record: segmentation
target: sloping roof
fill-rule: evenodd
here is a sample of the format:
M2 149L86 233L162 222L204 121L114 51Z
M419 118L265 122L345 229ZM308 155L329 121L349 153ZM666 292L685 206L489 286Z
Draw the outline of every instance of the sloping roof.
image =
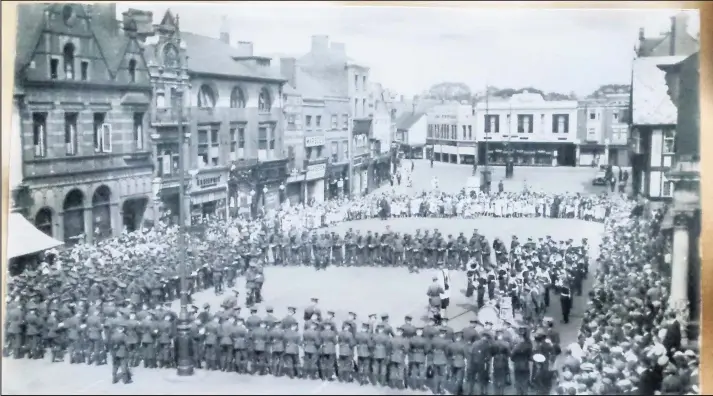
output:
M8 221L8 242L7 246L8 250L8 258L13 258L38 252L53 248L61 245L64 243L47 235L40 231L19 213L10 213Z
M40 35L44 27L43 16L46 4L40 3L25 3L18 5L17 9L18 13L18 26L16 38L15 72L17 72L29 63L31 57L38 43Z
M128 44L131 39L122 33L114 32L109 31L103 24L97 23L90 23L91 29L98 43L98 47L107 63L108 68L113 74L117 71L125 54Z
M634 60L632 75L632 125L672 125L677 123L677 109L669 97L665 76L667 74L658 66L675 64L683 60L685 56L669 56L665 57L642 57Z
M181 32L181 38L185 43L188 56L188 70L195 73L212 74L239 77L257 78L271 80L284 80L284 78L272 68L268 67L253 66L241 61L237 61L232 57L237 57L241 55L236 48L217 39L188 32Z
M419 112L415 113L407 113L402 115L398 118L396 122L396 126L397 130L408 130L426 114Z
M653 38L645 38L639 42L639 56L647 56L659 46L669 35L669 32L664 35L659 37Z

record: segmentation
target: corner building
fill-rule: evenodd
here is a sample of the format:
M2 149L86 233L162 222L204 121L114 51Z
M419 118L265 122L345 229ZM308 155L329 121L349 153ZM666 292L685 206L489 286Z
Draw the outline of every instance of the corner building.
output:
M102 238L119 235L124 229L131 231L140 227L151 195L152 160L146 134L151 86L135 23L128 21L121 28L116 20L116 6L110 2L92 6L71 3L57 4L21 4L18 8L18 25L26 28L17 36L15 101L19 111L24 182L32 199L25 213L38 229L70 245L82 241L91 243Z
M287 161L283 138L282 88L285 81L271 67L269 58L254 55L252 42L232 42L226 25L222 26L219 39L181 31L177 18L168 11L156 29L155 44L149 45L152 56L150 64L155 99L152 103L152 126L157 162L156 171L159 213L175 220L179 205L184 204L193 224L209 216L222 217L244 215L256 215L258 211L277 207L284 198L285 183L287 179ZM180 147L179 122L184 124L183 130L187 141L184 145L188 183L184 203L178 202L178 155ZM180 122L178 107L182 107Z

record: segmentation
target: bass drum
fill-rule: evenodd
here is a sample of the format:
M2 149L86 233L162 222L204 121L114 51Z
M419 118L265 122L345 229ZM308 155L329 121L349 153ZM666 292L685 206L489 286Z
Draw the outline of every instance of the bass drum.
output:
M498 311L496 307L487 303L484 307L479 310L477 315L478 317L478 321L483 324L489 322L493 324L493 328L499 328L502 326Z

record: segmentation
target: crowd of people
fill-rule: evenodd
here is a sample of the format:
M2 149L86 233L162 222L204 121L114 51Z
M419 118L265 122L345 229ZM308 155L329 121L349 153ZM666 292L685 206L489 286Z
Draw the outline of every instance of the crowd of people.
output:
M591 302L585 313L578 344L582 358L565 364L560 376L558 391L562 394L699 394L698 375L699 354L697 347L682 345L682 330L675 311L667 307L670 283L666 262L667 248L659 231L661 212L654 216L630 216L628 211L621 211L607 220L599 257L599 270L589 297Z
M633 203L574 195L549 196L530 192L486 195L427 193L412 197L392 191L353 200L332 201L313 207L285 207L254 221L217 221L207 224L199 235L188 235L189 295L209 287L221 295L243 277L247 285L243 315L237 293L228 293L219 311L191 306L191 355L195 366L214 370L366 383L463 394L499 392L511 384L519 391L548 394L557 381L557 392L581 394L620 391L634 394L648 383L651 389L672 392L670 371L688 369L688 383L675 374L681 392L689 391L695 382L690 362L698 355L689 350L659 354L664 336L650 333L671 320L665 313L665 278L644 264L652 257L641 255L655 248L646 233L651 226L643 220L626 220ZM177 363L177 314L169 308L180 292L176 227L161 226L88 245L82 244L50 253L39 267L9 280L4 356L39 358L93 364L112 363L114 382L131 382L131 367L175 367ZM390 324L388 315L372 315L360 325L354 312L340 325L329 310L323 315L316 298L300 319L294 306L281 321L270 306L261 311L254 304L262 301L263 265L311 265L319 269L329 265L405 265L415 271L423 269L466 269L470 283L467 289L479 308L506 295L522 318L518 323L472 322L469 327L454 332L443 315L431 315L426 326L418 328L408 316L399 327ZM317 229L338 222L371 217L401 216L398 205L411 209L409 216L513 216L575 217L605 223L609 237L601 245L596 285L579 342L562 348L552 319L543 316L553 290L560 297L566 322L573 294L581 294L581 283L588 273L588 246L542 238L522 243L513 238L509 248L499 239L491 243L476 232L469 238L417 232L411 235L348 232L345 236ZM442 276L429 289L429 304L442 307L446 285ZM555 360L564 352L565 367L557 374ZM641 282L638 289L618 287L624 282ZM622 382L636 371L641 381ZM513 210L483 210L495 206ZM642 267L630 278L631 268ZM624 291L641 295L626 297Z

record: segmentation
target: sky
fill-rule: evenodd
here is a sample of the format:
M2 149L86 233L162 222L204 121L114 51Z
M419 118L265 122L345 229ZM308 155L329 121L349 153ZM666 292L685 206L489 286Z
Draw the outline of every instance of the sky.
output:
M419 94L434 84L442 82L464 82L474 91L481 91L487 85L503 88L533 87L546 91L587 95L603 84L626 84L630 82L631 66L640 26L644 28L647 36L656 36L670 27L670 17L680 11L668 9L517 9L424 7L348 6L331 3L275 3L263 2L207 3L134 2L117 4L118 14L129 8L153 11L155 24L159 22L168 7L180 16L182 30L218 38L223 18L227 18L232 42L253 41L256 55L284 54L298 57L309 51L312 35L328 35L331 41L346 43L347 56L370 67L370 80L403 95L409 96ZM691 16L690 31L697 32L699 27L698 11L688 11Z

